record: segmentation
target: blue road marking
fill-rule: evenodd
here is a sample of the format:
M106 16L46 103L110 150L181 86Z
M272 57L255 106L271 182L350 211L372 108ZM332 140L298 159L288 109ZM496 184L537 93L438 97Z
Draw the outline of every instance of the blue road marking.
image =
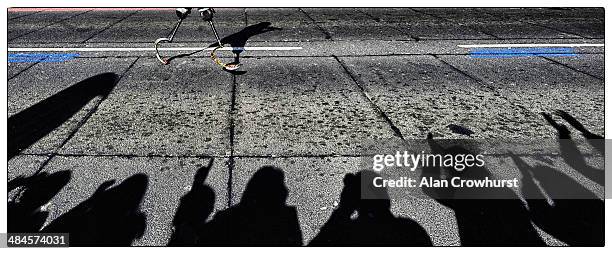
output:
M550 48L486 48L472 49L470 52L470 57L475 58L504 58L525 57L542 56L555 57L559 57L576 56L578 55L574 52L574 48L559 48L561 47L554 48Z
M63 62L74 59L80 55L77 53L16 53L8 55L8 63L16 63L39 62L55 62L53 63Z

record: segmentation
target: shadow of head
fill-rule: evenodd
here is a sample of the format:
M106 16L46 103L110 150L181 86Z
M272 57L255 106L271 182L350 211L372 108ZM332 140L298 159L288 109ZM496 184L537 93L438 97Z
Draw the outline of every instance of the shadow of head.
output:
M376 217L380 215L389 215L391 204L387 188L375 187L372 183L376 177L381 177L381 175L373 171L364 170L354 174L356 175L347 174L344 179L345 190L354 193L342 193L347 196L351 196L357 203L355 207L358 213L360 218L371 217Z
M148 186L148 177L144 174L139 173L128 178L116 186L109 189L102 195L97 203L101 209L111 206L114 208L110 211L114 211L118 214L125 214L124 211L134 211L138 210Z
M146 223L146 217L139 209L148 185L148 177L144 174L135 174L112 188L114 180L108 181L101 184L92 196L56 219L43 229L43 232L57 232L70 233L70 244L77 246L96 246L100 245L117 246L130 246L135 239L142 237L145 231Z
M263 207L277 207L284 206L288 195L288 191L285 185L284 175L283 171L275 167L269 166L265 166L258 170L249 181L243 194L241 201L241 205Z
M119 76L114 73L102 73L81 81L14 115L8 118L7 122L8 134L8 158L10 159L42 138L60 126L80 110L96 96L107 97L119 80Z

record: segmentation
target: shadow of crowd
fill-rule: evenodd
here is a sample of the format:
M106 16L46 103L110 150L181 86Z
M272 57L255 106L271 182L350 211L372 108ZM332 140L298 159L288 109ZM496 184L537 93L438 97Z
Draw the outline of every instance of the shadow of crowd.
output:
M570 177L553 168L543 165L531 166L516 155L510 155L522 175L522 193L529 193L526 204L509 188L479 189L484 192L499 192L505 199L449 199L443 192L452 190L423 188L423 192L441 204L453 210L456 217L461 244L465 246L536 246L545 245L536 227L571 246L604 246L604 205L601 199ZM191 188L181 199L172 223L173 231L168 246L303 246L304 242L296 208L287 204L288 191L283 170L270 166L260 168L249 181L239 203L215 214L209 219L214 212L215 192L205 183L213 164L212 158L208 165L197 170ZM55 232L70 233L70 246L128 246L143 236L146 228L146 214L139 210L149 184L147 174L136 174L117 184L114 180L103 182L89 198L45 225L49 214L43 207L51 201L71 179L71 171L61 171L53 173L39 172L27 177L20 176L8 182L8 192L19 193L8 202L8 232ZM432 240L424 228L412 219L395 216L391 211L391 200L386 189L380 187L373 191L377 199L362 199L360 180L377 177L373 171L362 171L345 175L339 204L308 246L432 246ZM8 155L10 159L54 130L96 96L107 96L120 78L114 73L104 73L85 80L13 116L8 118ZM568 127L555 121L549 114L542 113L544 119L558 131L561 155L566 163L585 177L603 186L604 171L588 165L572 138ZM604 155L603 138L589 131L567 112L557 110L556 114L581 133L595 150ZM459 172L442 168L429 168L423 171L423 176L439 178L444 174L460 174L464 178L482 178L491 174L485 167L472 167ZM431 150L437 153L467 153L463 147L442 148L430 134L428 140ZM582 193L582 199L563 199L563 193Z

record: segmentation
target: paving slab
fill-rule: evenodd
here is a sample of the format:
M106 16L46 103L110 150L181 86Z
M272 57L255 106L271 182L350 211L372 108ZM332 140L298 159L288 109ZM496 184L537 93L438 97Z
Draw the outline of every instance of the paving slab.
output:
M77 12L43 12L14 19L7 23L7 41L11 41L19 37L38 30L67 18L84 13L84 11L79 11Z
M144 193L128 193L135 195L143 195L142 203L137 208L146 215L146 228L142 237L134 242L133 245L163 246L167 244L172 232L172 221L181 197L190 190L194 175L199 168L208 165L210 159L184 158L186 159L172 158L79 157L60 157L53 158L44 171L50 173L68 170L71 174L70 182L50 201L47 207L49 214L46 224L47 225L82 202L88 199L104 181L115 180L113 187L123 182L126 178L139 174L146 175L146 187L142 189L134 189L134 191L144 191ZM211 187L215 195L214 207L216 212L227 207L227 186L228 176L226 162L221 159L215 159L206 181L207 185ZM80 223L92 223L92 221L80 221ZM119 227L130 225L115 225Z
M251 9L247 9L247 25L251 26L265 22L269 22L274 29L249 38L248 42L261 41L317 41L326 40L326 34L305 14L296 8L253 8Z
M27 177L33 175L37 171L44 161L48 159L48 156L30 155L18 155L8 161L7 168L7 174L8 182L18 177Z
M52 37L54 42L82 42L86 40L124 18L136 12L134 11L110 11L98 12L92 11L60 22L56 24L51 25L40 30L15 39L14 42L47 42Z
M605 30L603 21L595 20L596 21L588 20L577 19L575 20L563 20L559 22L541 22L535 23L556 30L578 35L585 38L605 38Z
M499 17L505 20L512 21L539 22L558 22L567 19L569 20L574 19L578 19L594 21L598 20L601 21L604 17L604 8L479 8L480 11Z
M343 41L350 40L411 40L412 38L401 29L398 29L397 25L392 23L381 22L375 18L366 13L353 8L335 8L309 9L307 8L303 11L308 14L316 23L320 27L327 33L331 35L331 39Z
M21 72L35 64L37 64L33 62L19 63L20 62L10 63L10 61L7 65L7 79L9 79L13 78Z
M29 108L46 99L54 96L80 82L86 79L102 73L110 72L121 75L136 58L102 58L92 59L78 58L60 63L39 63L12 79L8 81L8 92L11 96L8 97L8 110L9 118L14 115ZM101 98L99 95L82 105L82 109L78 111L64 123L41 139L23 152L30 153L46 153L53 152L70 134L74 129L78 127L78 123L91 111ZM66 97L62 100L76 99L77 98ZM49 115L55 108L49 108ZM65 105L57 105L58 108Z
M229 113L231 99L232 75L221 71L218 66L212 65L209 59L177 59L169 65L161 65L155 58L141 58L123 78L116 88L100 106L96 112L62 150L62 152L76 154L180 155L224 155L229 152Z
M581 73L576 72L559 64L538 57L508 58L473 58L469 56L440 56L440 58L466 73L483 81L503 97L512 105L518 105L532 112L532 119L540 119L538 123L531 121L525 122L532 125L529 130L516 130L521 135L534 137L556 135L539 114L543 112L551 113L558 109L567 111L591 131L603 135L604 131L604 85L603 81Z
M540 26L529 24L523 22L497 21L493 21L483 24L473 24L469 26L472 28L493 35L498 38L503 39L535 38L582 38L580 36Z
M237 111L235 128L236 132L235 145L237 155L289 155L352 154L360 149L359 142L368 139L394 138L392 130L370 105L349 77L344 72L341 66L332 58L319 58L304 60L298 60L283 58L267 58L265 59L245 59L244 64L248 66L247 73L238 77L236 104Z
M454 70L449 66L431 56L392 56L388 57L377 56L373 57L345 57L341 58L352 72L357 76L376 104L385 112L406 138L425 138L429 132L444 138L466 138L467 136L453 133L448 126L452 124L461 126L473 131L473 137L485 138L506 137L515 137L518 129L528 129L534 122L517 107L509 104L499 93L495 93L480 85L464 75Z
M168 36L176 24L178 20L174 10L160 11L153 11L145 9L123 20L119 23L92 38L90 42L148 42L152 45L155 40L159 38ZM174 42L202 42L205 46L214 43L215 39L208 23L202 20L199 16L198 12L194 9L190 15L182 23L174 38ZM215 16L215 24L219 34L222 37L229 35L238 31L244 27L244 11L241 7L234 9L217 9Z
M570 67L589 74L599 78L603 80L605 76L604 54L582 54L575 56L569 57L549 58L566 65Z

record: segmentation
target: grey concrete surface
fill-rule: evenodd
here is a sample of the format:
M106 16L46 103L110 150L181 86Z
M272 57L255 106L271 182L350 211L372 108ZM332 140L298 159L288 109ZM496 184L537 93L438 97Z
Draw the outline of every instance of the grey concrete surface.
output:
M213 168L206 182L214 191L216 212L239 203L250 177L262 166L271 165L282 169L289 193L287 204L296 207L304 244L308 244L318 233L338 204L345 174L362 170L362 161L369 158L362 146L376 142L398 143L405 139L421 139L431 132L438 138L510 139L528 141L556 137L557 133L541 116L539 112L568 111L593 133L604 136L604 47L577 47L573 56L548 56L477 58L460 45L525 43L530 44L604 44L604 9L494 8L459 9L421 8L362 8L322 9L260 8L222 8L217 10L216 25L222 37L243 33L266 21L276 30L256 32L244 39L249 47L302 47L297 50L244 51L240 55L241 73L224 72L210 60L209 51L197 52L190 50L163 52L168 55L188 54L175 59L168 65L161 65L150 51L117 51L79 52L79 57L61 62L8 63L8 118L89 77L109 71L120 75L120 81L108 96L91 100L69 119L8 162L9 180L32 175L38 170L49 173L66 170L71 173L70 181L44 208L50 214L45 223L50 223L90 197L104 181L115 180L115 186L134 174L145 173L148 183L140 209L146 216L146 227L142 237L134 241L133 245L163 246L167 244L172 231L172 220L181 198L188 190L196 170L214 158ZM8 28L9 48L40 47L151 48L154 40L167 35L177 19L173 10L145 10L122 11L73 11L9 12ZM406 196L392 192L391 212L396 216L413 219L423 227L437 246L453 246L462 244L454 211L433 200ZM546 165L568 176L602 199L603 188L559 157L557 147L546 147L541 155L520 154L531 165ZM176 42L163 47L206 47L214 42L210 28L193 11L177 34ZM498 177L520 176L513 161L498 154L488 161L488 168ZM539 227L539 235L548 245L567 245ZM587 163L598 170L603 168L600 155L588 153ZM475 132L468 137L450 129L451 123ZM571 129L574 139L581 135L577 130ZM14 190L8 198L19 198Z

